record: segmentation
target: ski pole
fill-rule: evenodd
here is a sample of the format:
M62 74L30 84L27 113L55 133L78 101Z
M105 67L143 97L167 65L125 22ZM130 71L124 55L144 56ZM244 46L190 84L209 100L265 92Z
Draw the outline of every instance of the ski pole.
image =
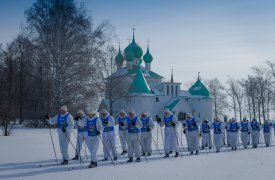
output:
M58 162L56 152L54 143L51 130L49 126L48 127L51 139L52 145L54 152L55 158L58 165Z
M112 158L110 154L107 150L107 148L106 148L104 143L103 142L102 137L99 135L98 135L102 143L104 149L106 150L108 155L112 162L115 167L116 165Z
M84 145L84 149L87 160L89 160L87 153L86 144L85 138L84 137L84 133L82 132L83 141Z
M141 141L139 137L139 134L136 132L137 137L142 150L143 153L144 151L145 155L146 162L148 162L148 160L145 152L141 143Z
M164 147L164 140L163 135L162 126L161 128L159 122L158 125L160 127L161 131L161 133L163 145Z
M158 146L158 136L159 130L159 126L157 126L157 148Z
M109 132L109 128L107 131L109 142L110 143L113 155L115 158L115 154L113 146ZM107 126L107 128L108 128L108 127Z
M151 137L156 147L156 150L160 153L158 154L162 155L158 147L158 146L155 141L153 137L151 131L150 133Z
M65 135L67 139L74 149L79 157L80 157L80 163L82 167L82 162L84 165L84 162L81 157L77 151L75 147L68 136L67 136L66 132L63 132Z
M88 156L86 151L85 153L82 147L80 147L80 142L79 144L78 142L79 148L79 152L78 153L80 157L81 153L81 149L82 151L85 155L87 158L88 161ZM78 141L79 142L79 136L78 138L73 130L72 131L74 136ZM82 134L83 136L83 131ZM83 137L84 139L84 136Z
M176 131L176 127L173 127L175 135L176 135L177 145L178 143L179 151L182 158L182 154L180 145L178 141L178 137L179 139L178 134Z

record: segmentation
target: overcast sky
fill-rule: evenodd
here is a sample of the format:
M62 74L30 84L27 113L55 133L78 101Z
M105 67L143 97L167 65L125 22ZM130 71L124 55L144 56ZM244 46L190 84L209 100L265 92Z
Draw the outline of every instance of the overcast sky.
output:
M184 87L196 78L199 71L203 79L208 79L217 77L223 81L226 81L228 75L238 78L244 77L251 72L250 67L258 65L262 65L267 59L275 61L275 0L269 0L173 0L166 1L154 0L140 0L136 1L128 0L79 0L76 2L85 2L96 25L103 20L109 20L116 30L117 37L121 42L122 50L129 44L127 38L132 35L132 26L136 26L136 41L140 44L144 51L146 51L146 42L149 37L150 41L150 50L154 58L151 69L169 79L172 65L174 68L174 77L175 81L182 82ZM0 0L0 43L5 44L13 39L20 32L20 24L25 23L24 10L31 6L34 0ZM118 48L118 40L114 43Z

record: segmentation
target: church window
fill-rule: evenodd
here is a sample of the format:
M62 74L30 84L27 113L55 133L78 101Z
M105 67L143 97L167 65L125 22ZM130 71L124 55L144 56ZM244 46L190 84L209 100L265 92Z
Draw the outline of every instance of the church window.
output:
M174 89L172 84L171 87L171 96L174 96Z
M159 97L156 97L156 102L159 102Z

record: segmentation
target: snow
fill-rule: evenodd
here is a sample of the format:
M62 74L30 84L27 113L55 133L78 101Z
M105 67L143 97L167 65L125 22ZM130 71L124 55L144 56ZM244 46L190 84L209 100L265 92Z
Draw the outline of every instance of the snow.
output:
M67 166L56 166L55 163L52 147L48 129L27 129L21 128L15 130L13 135L8 137L0 136L0 179L29 179L27 180L36 179L66 179L66 180L87 178L97 180L133 180L148 179L152 180L181 179L196 180L218 180L247 179L251 180L268 179L274 179L273 175L275 164L274 157L275 151L275 147L260 147L257 149L249 149L245 150L241 149L235 152L231 152L227 148L223 148L223 152L215 153L214 150L207 154L205 150L198 155L189 155L185 150L183 157L163 159L155 150L153 156L149 157L147 163L143 157L141 163L121 164L114 166L109 162L99 162L98 167L93 169L87 169L89 163L83 154L83 158L86 164L82 166L77 162L72 162ZM52 131L57 152L58 157L61 157L58 144L57 134L54 128ZM128 158L125 156L119 158L119 162L125 162ZM72 158L75 152L70 145L70 154ZM99 159L102 159L102 148L100 146ZM153 133L156 141L156 127ZM119 144L117 144L118 151L121 152ZM73 134L70 138L75 142ZM70 171L67 170L71 167L75 167ZM161 140L160 134L159 130L159 143ZM38 167L41 163L42 167ZM186 148L186 143L183 144ZM161 151L163 149L161 144ZM155 149L154 143L153 148Z

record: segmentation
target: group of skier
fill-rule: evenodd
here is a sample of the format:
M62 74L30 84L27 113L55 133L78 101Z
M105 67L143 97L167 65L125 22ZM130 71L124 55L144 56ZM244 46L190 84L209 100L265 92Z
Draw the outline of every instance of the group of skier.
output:
M77 128L77 143L75 147L75 157L71 160L81 160L81 150L85 141L91 156L91 163L88 168L97 167L97 153L99 148L100 140L103 145L104 161L110 160L113 162L117 160L119 156L117 151L115 139L115 126L118 125L118 133L122 149L121 155L128 155L128 162L133 162L134 154L137 162L141 162L141 156L151 156L152 152L152 141L154 142L159 153L158 142L156 143L152 135L155 124L150 116L149 112L144 111L139 117L132 108L127 113L122 109L115 120L105 109L99 112L92 110L87 112L87 115L80 109L74 119L69 113L66 106L61 106L59 114L51 118L46 114L46 118L50 124L55 124L57 127L60 148L63 160L62 165L68 164L69 159L68 148L71 134L74 128ZM197 121L191 114L187 114L186 118L180 122L176 116L168 109L164 109L164 114L163 119L156 115L156 120L158 129L164 127L164 146L165 158L168 158L170 154L175 153L174 157L178 157L181 153L183 146L177 130L181 122L183 131L186 137L188 151L192 154L198 154L200 149L200 138L201 140L201 149L210 150L214 145L217 153L224 146L231 147L232 150L236 151L238 147L238 133L241 132L241 140L245 150L252 140L253 149L258 147L261 131L263 129L264 138L266 146L270 146L271 142L271 129L273 126L272 122L266 121L262 125L254 118L250 123L245 117L239 124L234 117L227 122L227 118L222 123L218 118L214 118L213 123L204 118L201 122Z

